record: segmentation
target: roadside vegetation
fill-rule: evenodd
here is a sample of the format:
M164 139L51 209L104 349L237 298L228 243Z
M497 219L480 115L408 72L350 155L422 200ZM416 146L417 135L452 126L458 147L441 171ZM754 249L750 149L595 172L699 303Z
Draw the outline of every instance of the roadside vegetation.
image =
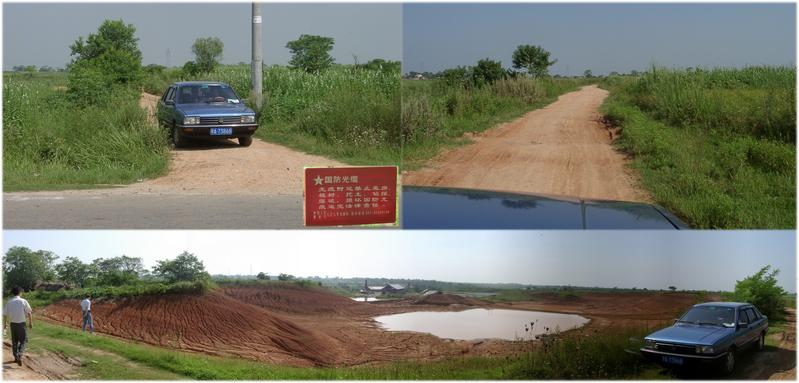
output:
M577 89L581 86L596 81L583 78L565 78L548 76L548 68L557 60L550 60L550 53L537 46L524 45L518 47L514 54L514 68L524 71L504 69L501 62L488 59L480 60L473 66L450 68L425 78L422 74L410 73L408 77L422 79L407 79L402 81L402 116L403 168L410 169L421 167L444 148L464 144L472 141L465 135L479 133L500 123L519 117L525 113L555 101L560 95Z
M607 120L623 130L617 143L620 149L630 154L644 186L657 202L687 221L692 227L708 229L736 229L740 228L795 229L796 171L796 70L791 67L751 67L740 69L701 69L673 70L654 67L639 76L629 77L609 76L601 84L612 93L601 108Z
M81 36L71 47L72 61L65 72L3 73L3 158L5 191L81 188L127 183L161 174L166 170L168 163L167 141L154 124L149 123L145 112L138 107L138 89L141 79L141 56L134 33L135 28L120 21L106 21L85 40Z

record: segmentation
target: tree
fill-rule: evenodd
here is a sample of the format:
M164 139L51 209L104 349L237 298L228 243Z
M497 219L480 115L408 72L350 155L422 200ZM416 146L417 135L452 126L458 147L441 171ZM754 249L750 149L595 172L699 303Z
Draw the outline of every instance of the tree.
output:
M69 65L69 90L75 100L80 104L94 104L107 101L107 96L118 86L131 86L140 84L143 77L141 63L142 55L138 47L138 40L135 36L135 27L131 24L126 25L122 20L105 20L100 26L96 34L90 34L85 41L81 36L70 46L72 59Z
M593 78L593 75L591 70L590 69L586 69L584 72L584 77L589 78Z
M526 69L528 74L534 77L541 77L548 76L548 68L557 62L557 60L550 61L550 53L539 46L531 45L519 45L514 52L512 58L514 68L519 69Z
M263 272L259 272L256 277L259 280L269 280L269 276L265 273Z
M209 37L205 38L197 38L192 46L192 51L195 56L195 63L199 71L206 73L211 72L218 64L222 57L224 46L223 42L218 37Z
M172 260L157 261L158 265L153 268L153 273L159 277L171 283L183 281L195 281L208 278L208 274L205 269L203 262L197 258L194 254L185 251Z
M130 257L124 255L119 257L107 258L101 258L95 259L92 263L92 267L96 268L97 282L100 285L119 286L134 283L138 281L143 270L142 258Z
M292 275L283 273L280 273L278 276L278 280L281 281L290 281L295 279L296 278Z
M68 257L55 267L58 278L62 281L78 287L85 287L89 281L91 279L96 276L97 268L91 265L83 263L81 260L75 257Z
M329 67L333 64L334 60L329 53L332 49L334 44L334 38L328 37L302 34L297 40L289 41L285 46L292 52L292 57L289 63L292 67L301 69L307 72L312 73L319 72Z
M401 61L395 61L385 60L380 58L376 58L369 61L365 64L358 65L356 66L364 69L380 71L388 73L399 73L401 70Z
M476 66L472 68L472 82L475 86L480 87L484 85L491 84L500 79L504 78L505 72L500 61L495 61L487 58L485 59L479 60Z
M53 265L57 257L53 252L43 250L33 251L26 247L15 246L10 248L6 253L3 260L3 271L4 289L6 292L12 287L17 286L29 291L33 289L39 281L52 281L55 277Z
M469 68L464 66L457 66L459 67L443 70L439 75L444 81L447 85L452 86L456 86L465 87L471 81L470 78Z
M677 288L674 286L670 286L667 288L673 292L675 292Z
M734 297L737 301L750 303L754 305L764 314L774 319L782 318L784 307L783 297L786 293L782 287L778 286L776 277L779 273L779 269L771 269L771 265L767 265L754 274L740 281L737 281L735 286Z

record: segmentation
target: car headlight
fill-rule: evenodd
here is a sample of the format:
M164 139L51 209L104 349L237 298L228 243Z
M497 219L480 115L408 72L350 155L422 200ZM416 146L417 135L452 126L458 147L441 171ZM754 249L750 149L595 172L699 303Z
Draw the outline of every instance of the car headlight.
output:
M655 347L655 342L651 339L645 339L644 342L644 346L645 348L654 349Z
M714 354L715 350L713 346L696 346L696 353L699 354Z
M255 121L255 116L253 115L243 115L245 116L241 116L241 123L254 123Z
M199 117L185 117L183 121L183 124L186 125L195 125L199 124Z

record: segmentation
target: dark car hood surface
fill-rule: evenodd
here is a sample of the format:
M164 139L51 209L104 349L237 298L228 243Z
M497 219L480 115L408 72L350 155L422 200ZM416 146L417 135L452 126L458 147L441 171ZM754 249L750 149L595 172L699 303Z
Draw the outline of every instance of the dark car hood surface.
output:
M177 108L188 116L223 116L230 115L253 114L255 113L243 104L218 103L220 104L178 104Z
M675 325L655 332L646 337L656 341L671 342L685 344L691 344L712 345L722 338L730 334L734 333L735 329L726 327L706 325L698 325L686 323L677 323Z
M408 229L681 229L689 227L662 208L650 204L611 201L572 200L520 194L466 189L404 186L402 190L402 227Z

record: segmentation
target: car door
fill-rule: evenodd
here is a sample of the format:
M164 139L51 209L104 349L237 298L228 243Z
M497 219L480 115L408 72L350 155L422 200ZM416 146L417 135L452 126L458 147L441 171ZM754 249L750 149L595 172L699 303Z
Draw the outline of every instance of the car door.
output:
M763 320L762 316L758 316L753 307L749 307L745 310L750 320L750 336L749 338L750 342L755 342L759 341L759 337L762 330L762 326Z
M176 87L174 86L170 86L165 93L163 97L159 101L157 113L157 117L161 123L166 125L170 124L174 119L174 111L175 107L174 102Z

